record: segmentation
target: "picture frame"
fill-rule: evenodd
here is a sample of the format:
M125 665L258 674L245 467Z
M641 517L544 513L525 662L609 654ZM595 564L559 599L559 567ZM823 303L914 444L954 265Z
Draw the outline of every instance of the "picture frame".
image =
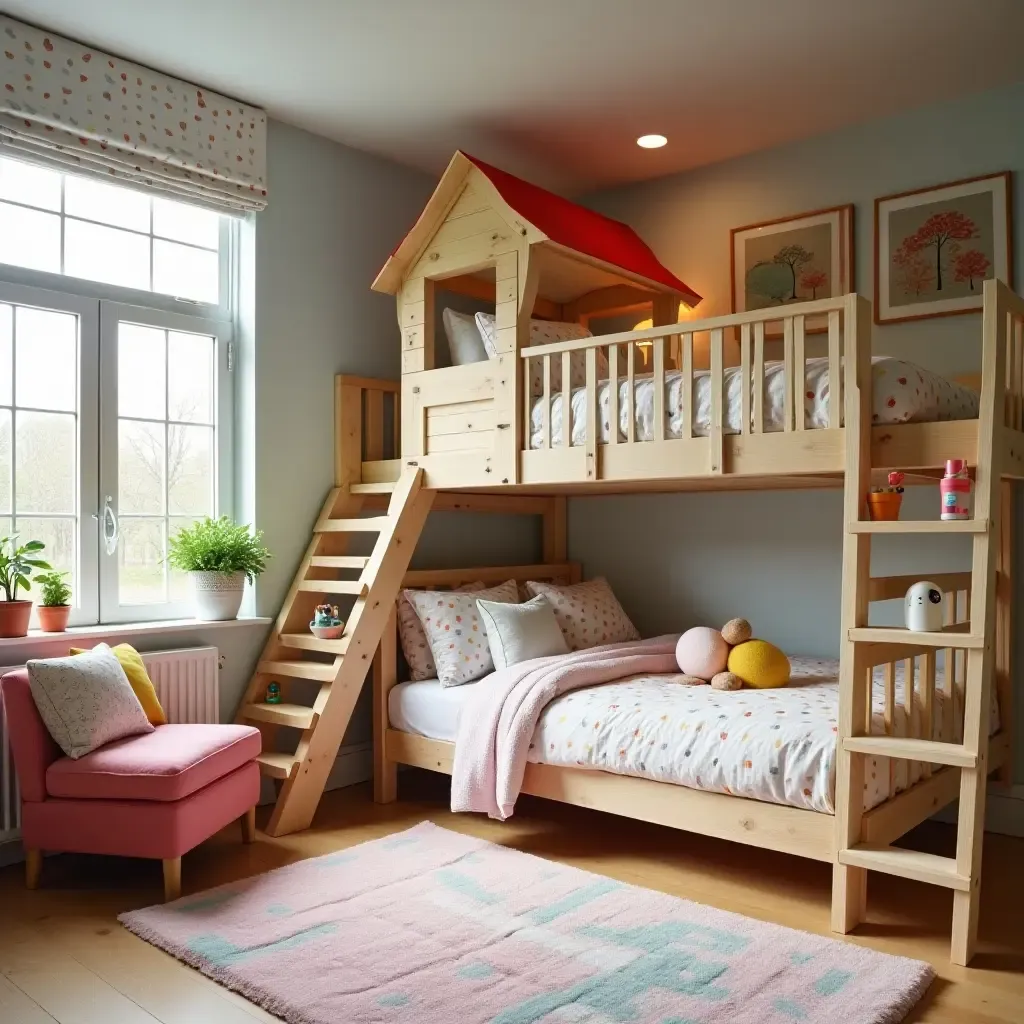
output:
M854 207L852 203L807 212L734 228L730 232L732 312L778 307L781 315L784 307L795 303L847 294L854 290L854 250L853 227ZM808 320L806 331L813 332L828 329L825 316Z
M941 316L959 315L982 310L982 281L993 278L1012 283L1012 203L1011 172L1005 171L875 198L874 211L874 317L876 324L896 323Z

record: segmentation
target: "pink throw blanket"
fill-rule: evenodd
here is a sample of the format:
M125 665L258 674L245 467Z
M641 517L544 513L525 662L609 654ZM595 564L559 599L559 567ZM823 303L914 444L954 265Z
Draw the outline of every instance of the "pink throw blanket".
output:
M677 672L675 653L677 634L615 644L525 662L497 671L474 686L473 696L462 709L452 772L451 807L454 812L483 812L502 821L511 816L522 785L530 743L543 708L562 693L635 675Z

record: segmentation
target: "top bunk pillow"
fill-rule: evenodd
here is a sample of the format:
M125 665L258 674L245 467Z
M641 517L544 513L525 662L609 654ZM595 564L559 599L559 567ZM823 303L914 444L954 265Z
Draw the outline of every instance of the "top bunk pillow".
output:
M403 590L396 602L399 637L404 657L409 667L411 680L418 681L437 678L437 671L426 635L410 596L415 593L431 593L441 595L456 593L460 594L480 592L486 589L486 584L479 581L451 591L425 591Z
M640 636L604 578L597 579L569 586L560 586L543 582L529 581L526 585L528 592L535 596L544 595L552 606L560 628L570 651L581 650L608 644L637 640Z
M515 580L509 580L499 586L469 594L448 592L406 592L408 599L417 613L429 644L441 687L450 687L472 682L494 671L494 666L486 635L477 606L477 598L493 602L516 603L519 597Z
M464 365L481 361L485 361L488 357L481 334L473 315L460 313L445 307L442 316L444 330L448 340L452 365Z

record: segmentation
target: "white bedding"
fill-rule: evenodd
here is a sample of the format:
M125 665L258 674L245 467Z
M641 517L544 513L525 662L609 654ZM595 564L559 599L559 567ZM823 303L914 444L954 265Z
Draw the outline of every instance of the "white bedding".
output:
M975 392L914 364L882 356L873 361L873 423L881 424L969 419L978 417L978 397ZM806 360L806 378L802 404L807 429L829 426L829 366L826 357ZM765 365L763 409L765 431L783 431L785 379L783 362L772 362ZM695 373L691 403L693 436L707 436L711 427L711 377L707 371ZM651 375L635 376L636 440L647 441L653 438L653 379ZM725 433L739 434L742 414L742 375L739 366L725 369L725 403L723 419ZM682 374L674 370L665 375L666 437L682 437ZM585 443L586 391L580 387L572 392L572 445ZM609 442L609 383L606 379L598 385L600 443ZM543 397L533 401L531 420L531 449L543 447ZM619 441L627 438L629 412L628 381L619 379ZM562 393L551 395L551 444L561 443L562 415Z
M834 814L838 661L828 659L794 658L791 685L775 690L744 690L733 693L680 685L673 676L639 677L573 691L553 701L545 710L534 734L529 761L603 770ZM389 693L389 717L393 728L454 743L461 709L470 696L471 686L443 688L434 680L398 684ZM865 810L878 805L889 796L889 759L870 758L866 763ZM882 672L877 670L874 682L874 732L882 733L885 696ZM897 675L896 734L906 734L901 671ZM907 761L896 761L895 778L897 791L907 788ZM936 736L945 703L944 693L935 692ZM993 702L991 732L998 730L998 711ZM915 764L911 781L918 781L921 766Z

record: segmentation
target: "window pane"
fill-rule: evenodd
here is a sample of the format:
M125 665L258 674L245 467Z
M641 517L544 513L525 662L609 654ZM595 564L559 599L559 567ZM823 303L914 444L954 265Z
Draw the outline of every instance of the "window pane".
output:
M16 366L16 393L18 407L24 407L72 411L76 409L77 375L77 319L74 315L48 310L19 306L15 310Z
M19 161L7 159L0 159L0 198L59 212L60 208L60 173L52 170Z
M0 514L8 515L12 512L11 491L11 439L12 417L10 410L0 409Z
M214 486L213 429L209 427L170 425L168 429L168 510L170 514L212 515Z
M163 603L166 599L165 568L164 519L121 518L120 523L119 556L119 603L123 605Z
M0 304L0 405L11 405L13 400L12 393L13 368L12 357L12 333L13 311L11 306L6 304Z
M65 274L100 282L146 290L150 290L150 238L146 236L65 218Z
M0 262L42 271L61 273L60 244L60 216L10 205L0 202Z
M118 455L119 513L163 514L164 505L165 425L123 420L119 424Z
M191 581L188 574L168 567L168 580L169 600L173 602L182 602L190 599L193 593ZM178 529L192 525L198 519L187 517L172 517L169 521L169 536L173 537Z
M217 253L154 238L153 245L153 291L203 302L214 303L218 302L219 285L219 263Z
M65 580L72 586L73 592L72 604L78 604L77 583L74 573L76 564L75 539L75 520L19 516L17 520L17 529L20 536L20 544L30 540L39 540L46 546L40 556L55 569L73 573ZM35 600L39 600L42 589L33 583L32 595Z
M212 212L185 204L154 197L153 202L153 234L211 249L217 249L219 244L220 217Z
M121 416L155 419L163 419L166 414L165 372L166 368L165 345L166 334L164 330L121 322L118 328L118 411Z
M65 213L70 216L81 217L111 225L148 233L150 229L150 199L144 193L103 183L87 178L68 176L65 182Z
M214 423L213 410L214 363L215 341L211 336L168 332L168 417L173 420L210 424Z
M76 422L75 416L67 414L27 412L18 411L15 415L16 512L50 514L75 512Z

